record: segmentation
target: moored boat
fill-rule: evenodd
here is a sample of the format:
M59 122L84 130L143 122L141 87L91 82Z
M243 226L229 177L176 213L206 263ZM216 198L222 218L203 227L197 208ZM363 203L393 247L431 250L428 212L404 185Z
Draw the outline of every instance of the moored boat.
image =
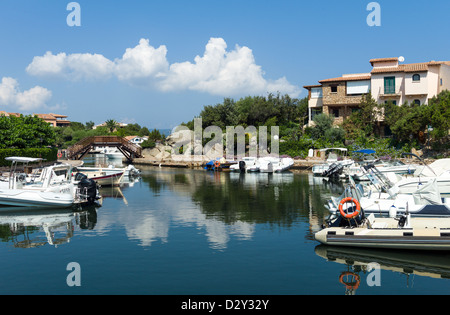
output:
M329 226L316 233L314 238L321 243L327 245L356 247L379 248L411 249L418 250L450 250L450 218L412 218L410 214L405 215L397 218L375 218L374 214L370 214L367 218L362 218L351 223L347 219L331 222L329 222Z
M72 166L68 164L62 164L39 168L38 172L34 173L30 176L17 168L17 164L21 163L25 165L35 162L40 161L40 159L21 157L9 157L4 160L10 161L12 165L7 181L0 182L0 205L4 206L23 207L65 208L77 205L92 203L97 199L97 192L95 183L86 180L82 181L74 181L72 177Z

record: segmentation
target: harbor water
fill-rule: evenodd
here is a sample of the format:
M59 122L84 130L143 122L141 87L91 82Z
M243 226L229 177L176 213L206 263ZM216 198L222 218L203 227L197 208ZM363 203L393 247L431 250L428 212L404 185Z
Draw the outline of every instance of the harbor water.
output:
M361 295L396 294L450 294L450 253L350 249L321 246L314 238L328 212L324 205L327 199L342 192L344 184L327 182L307 172L288 172L280 174L241 174L225 172L211 172L200 169L184 169L149 167L141 167L141 178L128 180L120 187L102 187L99 192L103 197L102 206L83 209L79 211L59 210L5 214L0 214L0 280L0 294L132 294L155 295L299 295L322 294L338 295L351 294Z

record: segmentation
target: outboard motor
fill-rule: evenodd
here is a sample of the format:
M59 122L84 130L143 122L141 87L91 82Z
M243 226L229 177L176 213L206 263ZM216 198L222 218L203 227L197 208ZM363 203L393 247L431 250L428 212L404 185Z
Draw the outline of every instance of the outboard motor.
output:
M81 173L76 173L74 177L75 182L76 181L80 181L84 179L87 179L88 178L85 174Z
M96 199L97 195L97 186L96 182L92 179L88 179L87 177L81 179L78 185L79 188L81 193L87 198L88 203L94 203Z
M240 161L239 164L239 168L241 172L241 173L245 173L246 169L245 170L246 163L244 161Z

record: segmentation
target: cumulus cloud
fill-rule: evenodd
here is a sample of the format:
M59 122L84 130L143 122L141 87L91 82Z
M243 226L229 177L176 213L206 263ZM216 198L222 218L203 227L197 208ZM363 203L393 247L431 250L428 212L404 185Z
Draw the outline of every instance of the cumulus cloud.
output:
M51 52L47 52L44 56L38 56L34 57L32 63L25 69L28 73L35 76L48 77L62 77L65 79L75 80L84 79L97 79L110 77L114 68L114 63L100 54L75 54L67 55L64 53L60 53L54 56Z
M9 77L3 77L0 86L0 106L12 106L16 107L21 110L26 111L33 110L38 108L45 107L47 102L51 99L52 93L48 89L38 86L32 88L28 90L21 92L19 88L19 84L16 79Z
M107 79L113 76L122 81L132 84L144 85L156 88L162 91L179 91L188 90L209 93L215 95L228 96L274 92L285 93L295 97L299 95L300 89L292 84L284 77L274 80L266 80L261 66L257 65L251 48L237 46L231 51L227 50L227 44L223 38L211 38L207 44L203 56L196 56L193 63L189 61L170 64L167 59L167 48L163 45L157 48L151 46L148 39L141 39L138 45L133 48L127 48L123 56L112 61L99 54L70 54L60 53L56 55L48 51L44 56L36 56L27 68L28 73L35 76L48 77L60 77L71 80L88 79Z

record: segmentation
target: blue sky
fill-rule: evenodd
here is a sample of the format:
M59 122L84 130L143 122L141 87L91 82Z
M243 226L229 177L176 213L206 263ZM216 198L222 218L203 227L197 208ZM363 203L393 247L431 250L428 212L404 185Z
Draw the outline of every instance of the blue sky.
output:
M171 128L198 115L204 106L220 103L226 97L237 99L250 95L262 95L278 91L302 98L308 95L303 85L316 84L318 80L340 76L345 73L370 72L370 58L405 56L405 64L435 60L450 60L449 21L450 3L446 1L377 1L381 8L381 26L369 27L366 22L368 1L352 0L332 1L254 0L210 1L78 0L81 10L81 26L68 27L66 20L70 12L66 8L71 1L61 0L1 0L0 8L0 110L27 113L64 113L73 121L101 123L109 118L152 128Z

